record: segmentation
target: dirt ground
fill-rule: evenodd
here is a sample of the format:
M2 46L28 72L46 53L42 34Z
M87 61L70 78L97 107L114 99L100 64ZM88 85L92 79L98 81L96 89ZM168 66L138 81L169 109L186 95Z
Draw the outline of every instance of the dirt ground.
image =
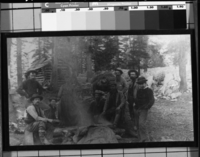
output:
M171 140L178 141L192 141L194 140L193 131L193 109L192 98L191 93L184 93L176 102L172 102L168 100L161 99L157 99L155 102L154 106L150 109L148 117L147 126L151 141L163 141L163 142L168 140L171 141Z
M156 99L155 103L151 109L149 111L147 123L147 126L151 142L155 142L176 141L192 141L194 140L193 131L193 108L191 93L184 93L176 102L172 102L168 100L160 99ZM20 141L21 145L24 137L21 133L21 135L17 134L10 134L10 137L12 137Z

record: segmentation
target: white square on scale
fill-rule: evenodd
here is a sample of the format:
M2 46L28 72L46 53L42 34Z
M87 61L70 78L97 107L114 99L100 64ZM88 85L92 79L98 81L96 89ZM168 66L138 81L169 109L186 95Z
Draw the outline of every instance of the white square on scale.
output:
M41 21L42 25L42 31L56 31L57 29L57 13L42 13L42 17L41 15L42 19L41 17L42 23Z
M72 30L72 22L71 15L72 17L71 12L58 12L57 15L57 30L62 31L68 30Z

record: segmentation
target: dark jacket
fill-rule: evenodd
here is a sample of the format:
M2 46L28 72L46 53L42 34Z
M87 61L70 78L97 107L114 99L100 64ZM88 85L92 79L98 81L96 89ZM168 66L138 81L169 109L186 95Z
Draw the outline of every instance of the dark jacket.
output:
M104 106L105 102L105 99L103 98L102 97L99 101L93 100L91 103L89 111L91 114L91 115L95 116L96 115L100 115L103 111Z
M122 92L117 91L115 92L110 93L112 92L110 92L107 97L107 100L106 100L104 109L108 110L114 108L116 109L118 106L122 105L123 108L125 104L125 98Z
M136 104L135 108L137 109L141 109L139 110L144 109L150 109L154 103L155 102L154 95L152 89L151 89L148 87L147 87L143 89L138 89L137 94L135 101L135 106Z
M43 88L39 83L37 80L33 79L29 79L27 80L26 80L21 84L17 90L17 92L22 96L26 96L24 97L30 98L33 94L37 94L41 95L44 89Z
M134 90L138 90L136 88L136 84L135 83L137 79L133 80L135 81L131 81L128 87L127 98L127 99L130 105L131 103L131 106L134 102L134 98L135 96L134 95L136 91Z
M50 104L49 103L50 111L50 117L49 118L53 119L57 119L56 116L56 109L57 111L56 107Z

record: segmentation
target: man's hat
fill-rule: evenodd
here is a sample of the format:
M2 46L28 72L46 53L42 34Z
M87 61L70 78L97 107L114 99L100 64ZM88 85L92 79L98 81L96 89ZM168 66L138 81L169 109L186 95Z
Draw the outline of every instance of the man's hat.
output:
M103 95L105 93L103 91L99 90L95 90L95 94L99 94Z
M138 84L142 84L147 82L147 79L144 77L142 76L138 78L136 83Z
M29 76L30 73L36 73L37 76L38 72L35 70L29 70L24 74L27 76Z
M119 71L122 75L123 73L123 72L120 68L116 68L115 71Z
M37 94L33 94L31 98L30 97L30 101L32 101L36 98L40 98L41 101L43 98L43 97Z
M128 71L128 75L130 76L130 73L133 72L137 75L137 78L139 74L137 73L139 72L133 69L132 69Z

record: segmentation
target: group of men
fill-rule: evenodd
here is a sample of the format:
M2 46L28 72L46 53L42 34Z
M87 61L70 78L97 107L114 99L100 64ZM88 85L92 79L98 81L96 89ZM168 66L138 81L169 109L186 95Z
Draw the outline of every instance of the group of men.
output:
M36 79L37 71L33 70L31 70L24 74L26 75L25 76L26 80L22 82L22 83L17 90L18 93L22 96L26 97L26 108L27 106L26 112L25 123L27 124L26 127L26 131L32 132L33 134L33 139L35 140L39 138L40 143L45 145L46 144L50 144L50 142L46 139L46 135L48 130L52 125L50 124L54 123L59 122L57 119L57 109L56 105L57 99L53 97L49 99L50 114L50 118L47 118L44 113L44 112L41 108L41 102L43 99L42 94L47 88L48 87L43 87Z
M113 129L124 125L125 117L125 111L127 105L128 107L130 116L135 125L135 129L139 131L138 132L139 138L145 134L146 136L146 131L145 124L147 117L148 111L154 103L154 99L153 92L149 87L148 89L146 82L148 81L143 77L139 77L137 71L133 70L129 70L128 74L131 80L128 86L126 82L122 77L123 71L119 69L115 69L115 79L111 84L106 78L102 78L98 83L93 85L94 93L93 92L94 101L91 103L90 112L95 120L100 114L113 124ZM46 135L49 127L55 122L59 122L58 118L59 116L57 110L58 110L57 105L58 99L55 97L49 99L49 105L51 113L50 112L51 116L47 118L44 113L40 106L41 102L43 98L41 95L43 91L45 91L47 87L43 87L36 79L37 71L33 70L29 70L25 75L26 79L19 87L17 91L21 96L25 96L27 99L27 110L26 108L27 115L25 121L27 125L26 130L34 133L34 135L38 137L42 145L49 144L51 143L46 139ZM142 142L147 139L141 139Z
M140 76L136 70L129 70L128 75L130 78L130 82L128 86L126 82L122 76L123 72L121 69L115 69L115 81L110 82L104 77L97 82L93 90L95 99L92 103L91 108L91 114L93 114L94 119L100 115L105 118L113 124L113 128L122 127L126 127L124 124L127 125L126 120L126 107L128 108L129 114L134 125L134 130L136 130L139 141L149 141L148 133L145 122L146 123L148 111L151 108L155 101L152 89L147 86L147 80L144 76Z

